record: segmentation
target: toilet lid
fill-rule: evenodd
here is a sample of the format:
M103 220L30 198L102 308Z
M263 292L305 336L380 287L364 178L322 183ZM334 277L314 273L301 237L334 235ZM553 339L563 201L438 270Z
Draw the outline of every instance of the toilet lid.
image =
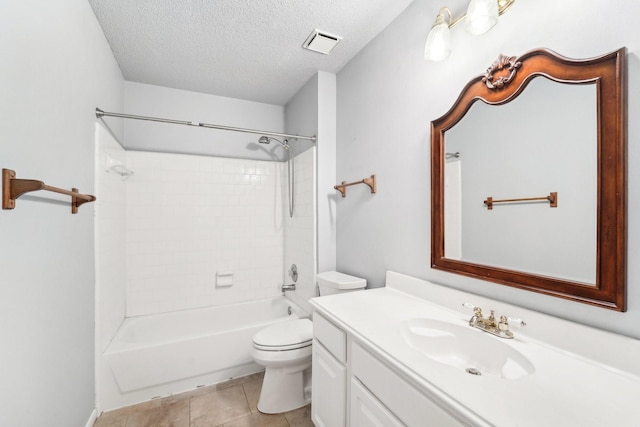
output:
M308 319L298 319L296 320L283 322L264 328L255 334L253 338L253 342L256 347L260 349L278 351L296 349L310 345L313 337L313 323Z

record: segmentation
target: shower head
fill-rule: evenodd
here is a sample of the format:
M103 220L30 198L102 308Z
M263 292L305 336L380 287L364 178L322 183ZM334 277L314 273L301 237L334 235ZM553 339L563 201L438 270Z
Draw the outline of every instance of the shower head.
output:
M258 142L262 144L270 144L271 140L275 141L283 147L284 149L289 150L288 140L286 138L282 141L272 137L262 136L261 135Z

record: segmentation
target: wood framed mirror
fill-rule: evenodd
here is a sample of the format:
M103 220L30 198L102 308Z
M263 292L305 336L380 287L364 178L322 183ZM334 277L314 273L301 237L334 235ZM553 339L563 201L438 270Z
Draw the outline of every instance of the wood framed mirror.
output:
M595 58L578 60L566 58L546 49L533 50L518 58L500 56L484 74L469 81L448 113L431 123L431 264L432 268L619 311L625 311L626 269L626 48Z

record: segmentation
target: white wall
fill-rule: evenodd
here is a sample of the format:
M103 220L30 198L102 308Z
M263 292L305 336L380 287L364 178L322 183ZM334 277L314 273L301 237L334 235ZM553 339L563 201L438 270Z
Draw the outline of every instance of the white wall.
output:
M279 295L283 277L283 183L286 178L283 162L275 162L160 153L128 151L128 166L136 173L127 180L126 220L127 290L126 298L127 316L132 316L219 305L265 298ZM216 273L233 273L233 285L229 287L217 287Z
M95 263L96 275L95 294L96 320L95 325L96 335L95 339L96 389L96 407L99 413L104 409L102 405L105 392L105 382L109 382L108 377L103 374L106 370L111 377L110 369L104 363L102 354L112 340L125 317L126 269L125 209L126 193L125 181L122 176L114 172L109 159L126 166L126 152L122 147L99 122L95 131L96 145L95 166L95 194L97 198L95 205Z
M125 112L130 114L205 123L275 132L282 132L284 128L284 107L280 106L156 86L130 82L125 82ZM273 145L258 144L259 135L196 127L135 120L125 120L125 147L130 150L199 154L227 157L265 160L284 159L281 151ZM105 118L109 122L123 119Z
M316 181L321 173L316 167L318 150L322 150L317 143L304 140L295 140L290 143L295 159L296 172L295 177L295 193L296 205L293 218L289 218L288 213L287 195L284 199L285 225L285 242L284 279L287 284L292 283L289 271L293 263L297 266L298 274L297 289L293 292L287 292L287 296L311 314L312 309L308 303L309 298L316 296L316 286L317 260L319 256L320 246L316 242ZM318 135L318 73L305 84L285 106L285 129L287 133L305 135ZM311 181L305 180L302 186L298 185L300 176L299 172L302 168L309 169L313 176ZM309 206L309 196L314 207L310 217L306 211L302 213L298 206ZM308 149L314 146L318 149L314 151ZM314 162L311 166L308 161ZM286 189L282 194L287 194Z
M41 192L19 198L15 209L0 212L0 233L3 243L0 249L0 269L2 273L0 307L0 322L3 326L0 360L0 426L38 426L49 425L84 426L91 416L94 406L94 278L93 204L84 204L75 216L70 213L69 198ZM3 86L0 102L0 157L3 168L15 169L18 178L40 179L51 185L66 188L77 187L82 192L92 193L94 186L94 143L95 107L118 110L123 107L123 79L89 4L84 0L5 0L0 3L0 51L3 55L0 76ZM121 130L115 125L114 132L121 137Z
M336 153L337 139L336 135L337 117L337 88L336 75L325 72L318 72L318 169L318 179L317 218L318 224L317 228L318 242L318 272L336 270L336 242L337 230L336 221L337 213L336 202L340 196L333 186L337 183L336 162Z
M125 235L126 223L125 218L126 180L109 166L109 159L126 166L126 152L122 147L106 130L101 124L96 124L96 140L95 193L97 197L95 204L95 242L96 252L95 256L96 268L96 351L102 354L117 331L125 316L125 258Z
M318 115L319 107L318 102L319 80L319 74L315 74L295 95L286 105L284 109L284 120L286 133L309 136L318 134ZM319 144L306 140L292 140L291 145L295 155Z
M320 71L289 101L285 109L285 124L288 133L317 136L317 202L317 266L318 272L336 269L336 192L333 188L336 177L336 75ZM301 141L293 144L299 150L306 150L312 143Z
M336 177L336 75L320 71L289 101L285 108L285 126L287 133L317 136L316 167L316 189L317 193L316 204L316 248L317 252L316 269L313 273L336 269L336 192L333 188ZM297 141L292 143L296 153L307 149L314 144L304 141ZM306 298L315 296L315 285L313 293L307 291Z
M338 269L367 279L372 286L383 286L385 270L391 270L455 287L640 338L637 326L640 321L640 266L633 262L640 254L640 224L637 220L640 206L640 148L633 143L640 132L640 123L635 119L640 111L639 80L632 77L639 72L640 31L634 20L640 13L640 4L630 0L615 2L600 0L591 2L539 0L534 2L517 1L489 33L476 37L467 34L460 25L452 30L453 53L447 61L439 63L425 62L422 58L426 35L437 14L440 5L420 0L415 2L338 73L338 146L337 167L339 179L359 179L376 172L378 180L378 194L372 195L351 191L348 197L338 201ZM550 48L568 57L581 58L596 56L618 49L622 46L628 47L629 82L628 95L628 167L628 312L620 313L532 293L430 269L430 150L430 122L447 112L467 82L485 71L499 54L520 55L532 49L542 47ZM464 13L465 0L450 0L449 5L456 16Z

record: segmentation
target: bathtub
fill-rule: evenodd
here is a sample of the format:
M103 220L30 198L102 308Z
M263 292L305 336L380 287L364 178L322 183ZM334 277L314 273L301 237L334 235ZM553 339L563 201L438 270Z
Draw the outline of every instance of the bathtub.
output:
M309 316L302 309L285 297L267 299L218 307L188 310L163 314L127 318L104 353L104 357L113 374L121 393L129 393L137 390L152 389L158 385L174 383L184 384L184 380L191 379L194 386L209 384L259 371L260 367L254 363L250 355L253 334L268 325Z

